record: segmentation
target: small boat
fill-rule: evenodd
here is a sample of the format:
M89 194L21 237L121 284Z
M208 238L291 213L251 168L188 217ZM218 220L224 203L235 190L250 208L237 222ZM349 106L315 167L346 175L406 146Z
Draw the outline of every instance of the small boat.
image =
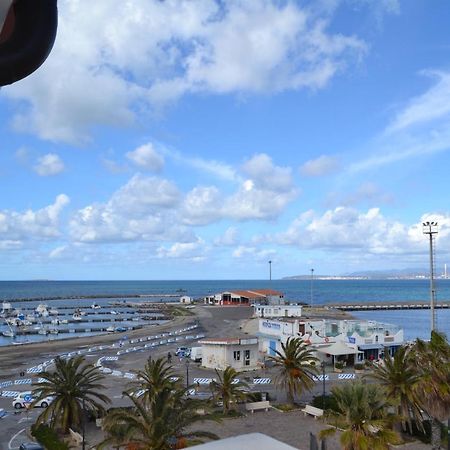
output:
M46 335L50 332L49 331L48 329L44 327L40 327L39 331L38 329L38 334L42 335Z
M100 309L101 307L100 305L94 302L91 306L92 309Z
M112 309L110 313L113 315L117 315L119 313L117 311L113 310Z
M68 324L68 320L66 319L62 319L64 320L60 320L60 324Z
M53 308L49 310L49 314L52 315L58 315L59 313L57 309L55 308Z
M48 308L46 304L40 304L36 307L35 311L42 316L48 315Z
M115 327L114 326L110 326L106 328L106 331L109 332L113 332L115 331Z
M49 330L50 334L58 334L59 332L60 331L56 328L53 328Z
M59 319L57 318L55 318L51 320L51 324L55 325L59 325L60 323Z
M74 321L82 321L82 317L80 313L74 312L73 316L72 317Z
M10 324L8 324L9 329L7 330L2 331L2 335L5 337L9 337L14 338L15 336L15 332L12 328Z

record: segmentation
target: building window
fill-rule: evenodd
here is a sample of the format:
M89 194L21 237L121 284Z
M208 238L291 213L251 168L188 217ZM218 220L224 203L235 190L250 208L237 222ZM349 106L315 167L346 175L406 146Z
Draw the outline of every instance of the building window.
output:
M245 350L244 355L245 365L248 366L250 365L250 350Z
M235 351L233 352L234 360L236 361L240 361L240 356L241 352L239 351Z

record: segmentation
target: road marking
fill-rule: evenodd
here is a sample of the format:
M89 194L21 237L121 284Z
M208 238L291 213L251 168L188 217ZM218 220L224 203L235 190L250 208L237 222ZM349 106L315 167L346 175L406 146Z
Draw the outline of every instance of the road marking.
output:
M9 442L8 445L9 450L12 450L19 449L19 446L15 447L14 447L11 445L14 440L23 432L27 429L25 428L24 428L21 430L12 437Z

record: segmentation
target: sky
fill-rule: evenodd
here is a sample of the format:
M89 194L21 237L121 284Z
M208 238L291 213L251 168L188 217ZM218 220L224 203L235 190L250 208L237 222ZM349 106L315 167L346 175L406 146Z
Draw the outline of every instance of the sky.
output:
M277 0L99 0L93 1L59 0L59 27L54 49L42 67L28 78L0 89L0 279L267 279L271 260L273 278L311 273L335 275L367 270L427 267L428 243L422 232L422 221L435 220L440 224L436 245L438 274L450 259L450 203L448 199L450 156L450 3L444 0L331 0L299 1Z

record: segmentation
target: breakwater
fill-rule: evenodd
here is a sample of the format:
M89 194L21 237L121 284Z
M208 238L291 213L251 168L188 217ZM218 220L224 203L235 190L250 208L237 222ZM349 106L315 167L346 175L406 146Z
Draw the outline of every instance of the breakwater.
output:
M389 310L413 310L430 309L430 303L422 301L401 301L391 302L393 301L385 302L369 302L371 301L363 303L329 303L321 305L315 305L326 308L333 308L348 311ZM439 301L434 304L435 309L450 309L450 301Z

